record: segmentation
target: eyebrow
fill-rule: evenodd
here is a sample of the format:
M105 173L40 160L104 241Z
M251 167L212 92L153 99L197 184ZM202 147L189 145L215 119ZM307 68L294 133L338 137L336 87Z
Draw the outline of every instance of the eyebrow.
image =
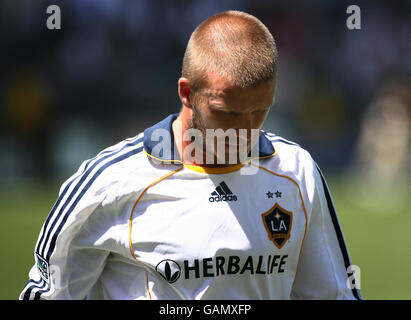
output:
M207 98L209 104L211 105L226 106L225 104L222 104L219 102L223 102L222 96L215 95L213 94L209 94ZM220 103L215 103L216 101Z

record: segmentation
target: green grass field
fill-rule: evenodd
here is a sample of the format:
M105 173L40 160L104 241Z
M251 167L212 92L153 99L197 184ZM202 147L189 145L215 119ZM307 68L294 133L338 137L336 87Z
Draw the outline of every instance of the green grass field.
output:
M368 200L364 200L353 186L346 185L341 180L333 178L328 180L351 257L353 264L358 265L361 271L361 289L364 299L411 299L411 242L410 231L411 223L410 200L408 195L398 198L396 194L385 194L369 196ZM34 261L33 251L41 227L57 196L58 186L37 186L18 188L0 189L0 213L1 221L0 230L1 240L0 244L1 260L0 271L3 280L0 289L0 299L17 299L20 292L28 279L28 272Z

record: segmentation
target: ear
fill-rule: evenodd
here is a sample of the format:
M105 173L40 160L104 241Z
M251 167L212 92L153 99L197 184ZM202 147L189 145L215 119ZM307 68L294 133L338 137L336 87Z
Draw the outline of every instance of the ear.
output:
M190 100L191 90L189 81L187 78L181 77L178 81L178 94L181 101L183 105L189 108L192 108L191 99Z

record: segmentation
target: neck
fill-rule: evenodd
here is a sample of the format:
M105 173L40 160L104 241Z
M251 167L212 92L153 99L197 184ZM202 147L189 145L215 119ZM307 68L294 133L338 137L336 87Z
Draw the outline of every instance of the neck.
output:
M183 141L184 133L191 117L191 112L188 108L183 106L183 107L180 113L177 118L173 121L172 125L172 129L174 137L175 144L180 157L184 163L183 155L183 151L186 146L188 143L187 141Z

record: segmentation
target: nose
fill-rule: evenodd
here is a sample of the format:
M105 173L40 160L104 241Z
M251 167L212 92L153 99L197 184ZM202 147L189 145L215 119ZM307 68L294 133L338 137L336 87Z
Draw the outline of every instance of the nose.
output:
M250 142L253 125L251 113L245 112L247 113L242 113L241 116L237 117L235 125L236 135L241 139L245 139Z
M248 133L253 126L252 120L252 116L250 112L246 112L242 114L240 122L242 122L238 124L238 129L246 129Z

